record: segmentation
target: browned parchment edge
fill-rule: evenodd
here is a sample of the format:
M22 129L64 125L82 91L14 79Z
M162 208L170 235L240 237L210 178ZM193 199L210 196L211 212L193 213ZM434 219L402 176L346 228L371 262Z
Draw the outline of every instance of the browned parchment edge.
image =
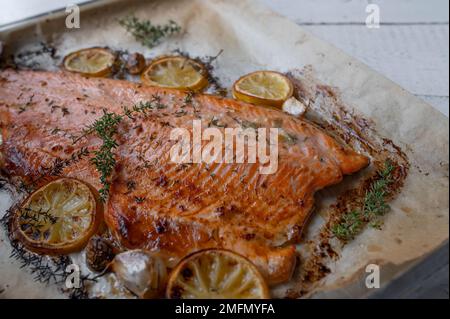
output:
M400 147L391 140L379 135L375 129L375 123L359 114L343 102L339 90L321 83L316 78L312 67L308 66L301 70L293 70L287 74L294 84L296 98L304 103L309 107L305 118L323 129L341 143L356 150L370 158L371 164L365 171L355 187L343 191L337 198L336 202L328 208L326 220L319 233L315 237L304 244L308 245L311 252L305 259L299 261L299 265L293 278L294 285L286 291L285 298L297 298L311 296L318 285L331 271L327 266L327 262L339 260L340 256L338 252L346 243L336 239L332 232L333 226L339 223L343 215L347 212L362 206L364 197L374 183L381 178L379 173L383 168L385 161L390 161L393 167L392 176L392 183L388 185L386 201L390 201L400 193L410 168L410 164L407 156Z

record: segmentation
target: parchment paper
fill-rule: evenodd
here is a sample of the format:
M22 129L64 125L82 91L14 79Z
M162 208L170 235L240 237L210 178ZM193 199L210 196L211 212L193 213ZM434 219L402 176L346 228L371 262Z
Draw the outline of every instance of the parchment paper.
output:
M434 250L448 238L449 232L448 174L449 142L449 122L443 115L390 81L333 47L315 38L294 24L250 0L174 0L170 1L128 1L81 13L81 29L64 30L64 17L53 19L25 29L3 33L0 37L9 46L8 50L19 51L32 47L40 39L52 43L57 49L60 56L80 48L95 46L106 46L140 52L149 57L166 54L176 49L187 52L193 56L215 55L223 48L223 53L215 63L215 74L228 89L236 79L246 73L261 69L269 69L284 72L311 66L317 80L339 90L342 100L351 108L373 121L379 134L393 140L409 157L411 169L401 194L391 203L392 209L385 218L382 230L368 228L355 240L343 248L338 260L329 265L331 272L313 291L316 297L364 297L369 291L365 288L363 275L366 265L373 262L382 265L381 277L383 285L404 270L416 260ZM18 269L18 263L9 258L9 244L1 230L0 270L0 297L38 297L49 298L62 296L54 286L45 287L32 281L32 276L25 270ZM158 23L173 19L181 25L184 32L151 50L140 45L117 23L117 19L133 12L139 17ZM311 225L321 225L327 207L320 204ZM12 201L6 193L0 195L0 211L4 212Z

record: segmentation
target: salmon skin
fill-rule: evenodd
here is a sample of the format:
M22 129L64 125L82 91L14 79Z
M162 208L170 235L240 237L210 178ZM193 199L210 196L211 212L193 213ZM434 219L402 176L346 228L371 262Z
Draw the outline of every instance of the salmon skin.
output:
M197 250L216 247L232 250L246 257L256 265L271 285L289 280L296 262L295 244L299 242L301 231L313 207L314 193L323 188L340 182L345 174L353 174L368 165L367 158L341 145L320 129L309 123L279 111L214 96L197 94L192 97L181 91L144 86L130 82L109 79L85 78L76 74L6 70L0 72L0 122L3 142L0 148L2 171L12 176L31 178L40 176L57 159L66 159L84 147L94 152L103 142L93 134L74 142L74 137L81 135L84 128L102 116L104 111L122 113L124 106L131 107L138 103L158 99L159 107L123 120L119 125L116 138L119 146L115 151L117 163L111 182L110 194L105 213L105 220L112 233L124 248L140 248L163 253L175 261ZM193 121L201 119L205 126L216 125L219 129L239 127L249 123L259 127L277 127L290 138L280 138L278 148L278 168L274 174L260 174L258 163L221 163L177 164L170 160L170 149L176 142L169 139L172 128L191 128ZM60 175L82 179L100 189L99 175L88 156L63 169Z

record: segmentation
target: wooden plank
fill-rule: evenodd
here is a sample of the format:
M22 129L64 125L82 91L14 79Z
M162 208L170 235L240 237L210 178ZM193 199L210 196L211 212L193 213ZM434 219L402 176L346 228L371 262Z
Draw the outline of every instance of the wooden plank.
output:
M319 24L364 23L367 17L366 6L370 3L378 4L380 9L381 23L448 23L449 19L449 2L446 0L430 0L426 1L420 0L334 0L256 0L265 4L277 12L300 24Z
M449 111L448 103L449 99L449 50L448 1L436 0L429 1L415 0L379 0L375 1L363 0L304 0L300 1L288 0L258 0L271 8L275 11L288 17L316 36L332 44L358 59L432 105L448 117ZM380 5L382 23L391 23L387 25L381 25L381 29L367 29L363 23L366 17L365 8L369 1Z
M379 29L369 29L364 26L351 25L345 26L316 25L302 27L316 36L336 46L390 79L414 94L421 96L442 112L448 115L449 77L449 25L415 25L383 26Z

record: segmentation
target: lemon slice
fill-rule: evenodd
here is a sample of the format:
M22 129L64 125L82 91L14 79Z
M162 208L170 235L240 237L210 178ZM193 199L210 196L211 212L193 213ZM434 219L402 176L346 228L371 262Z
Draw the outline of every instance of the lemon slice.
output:
M218 249L202 250L187 257L180 262L170 275L166 293L167 297L173 299L265 299L270 297L268 288L262 276L253 264L245 258L232 252Z
M63 65L66 70L82 74L86 76L95 77L104 77L110 74L116 59L116 57L113 53L106 49L100 48L88 48L71 53L64 58Z
M30 195L16 212L13 222L14 233L24 246L34 252L52 255L65 254L80 250L86 245L90 237L96 232L103 213L103 206L92 188L79 180L67 178L61 178L45 185Z
M258 71L244 76L234 83L233 88L233 96L237 99L249 103L277 107L281 107L285 101L293 96L293 84L288 78L280 73L272 71Z
M191 59L183 57L163 57L152 62L142 74L141 77L142 82L147 85L193 91L201 91L208 85L207 72L205 66Z

